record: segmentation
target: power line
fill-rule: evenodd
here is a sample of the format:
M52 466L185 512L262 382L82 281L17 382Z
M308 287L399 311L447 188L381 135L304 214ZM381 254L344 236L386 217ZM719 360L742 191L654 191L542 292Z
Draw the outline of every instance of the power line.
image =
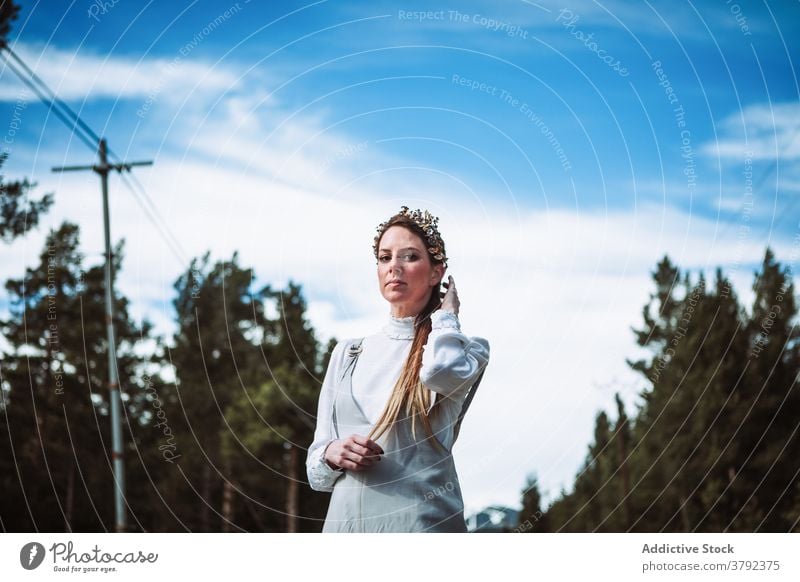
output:
M73 131L73 133L91 149L96 152L97 146L86 134L79 131L77 124L69 120L61 110L55 106L55 102L44 95L41 90L19 71L11 62L7 57L6 64L28 88L30 88L45 104L49 104L52 112Z
M27 65L7 44L3 44L1 48L5 48L8 53L43 90L47 92L52 103L57 103L65 110L78 126L90 136L94 140L95 144L99 144L100 138L67 104L58 98L55 94L34 71L30 69ZM92 149L96 150L98 146L94 145Z
M88 147L94 152L98 151L101 139L81 117L52 91L46 83L5 43L0 43L0 49L5 49L8 55L5 60L7 65L27 87L31 89L50 109ZM181 266L188 264L188 255L163 218L142 184L130 172L130 165L124 163L120 157L106 145L106 155L116 159L115 169L118 171L123 182L155 228ZM139 192L124 178L123 170L127 170ZM12 57L25 74L12 63Z
M165 222L161 217L152 201L147 194L145 189L136 179L134 175L129 173L132 182L139 185L140 193L135 190L124 173L120 173L120 178L123 183L129 190L139 205L159 232L173 254L182 266L189 263L188 256L179 241L166 226L163 229L158 220ZM150 204L150 209L145 203L145 201Z

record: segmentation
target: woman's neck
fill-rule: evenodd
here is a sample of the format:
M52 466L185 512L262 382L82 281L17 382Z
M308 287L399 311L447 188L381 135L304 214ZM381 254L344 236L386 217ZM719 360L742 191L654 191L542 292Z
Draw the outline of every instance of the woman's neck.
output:
M392 304L391 309L391 316L399 319L411 316L415 316L423 310L425 306L425 301L424 303L411 305L409 304Z

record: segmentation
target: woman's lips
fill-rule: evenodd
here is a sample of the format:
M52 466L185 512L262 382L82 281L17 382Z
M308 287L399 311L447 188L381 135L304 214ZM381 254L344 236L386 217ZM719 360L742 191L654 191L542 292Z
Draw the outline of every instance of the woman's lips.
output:
M388 282L388 286L398 286L403 285L406 283L399 281L394 281L389 283Z

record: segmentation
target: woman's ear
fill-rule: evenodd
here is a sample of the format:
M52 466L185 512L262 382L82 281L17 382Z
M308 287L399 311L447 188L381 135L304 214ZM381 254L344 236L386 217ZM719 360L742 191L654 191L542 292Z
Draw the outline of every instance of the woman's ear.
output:
M444 279L445 267L441 264L435 264L434 267L434 276L432 280L434 284L441 284Z

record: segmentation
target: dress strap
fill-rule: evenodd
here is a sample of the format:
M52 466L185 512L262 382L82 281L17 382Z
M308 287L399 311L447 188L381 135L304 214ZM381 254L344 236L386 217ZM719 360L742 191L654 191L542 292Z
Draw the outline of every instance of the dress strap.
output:
M348 372L352 373L357 359L362 350L362 343L364 339L363 337L357 339L352 342L348 349L347 356L347 360L339 379L340 383ZM332 425L337 439L341 438L339 434L338 425L336 406L336 398L334 401L332 408Z

